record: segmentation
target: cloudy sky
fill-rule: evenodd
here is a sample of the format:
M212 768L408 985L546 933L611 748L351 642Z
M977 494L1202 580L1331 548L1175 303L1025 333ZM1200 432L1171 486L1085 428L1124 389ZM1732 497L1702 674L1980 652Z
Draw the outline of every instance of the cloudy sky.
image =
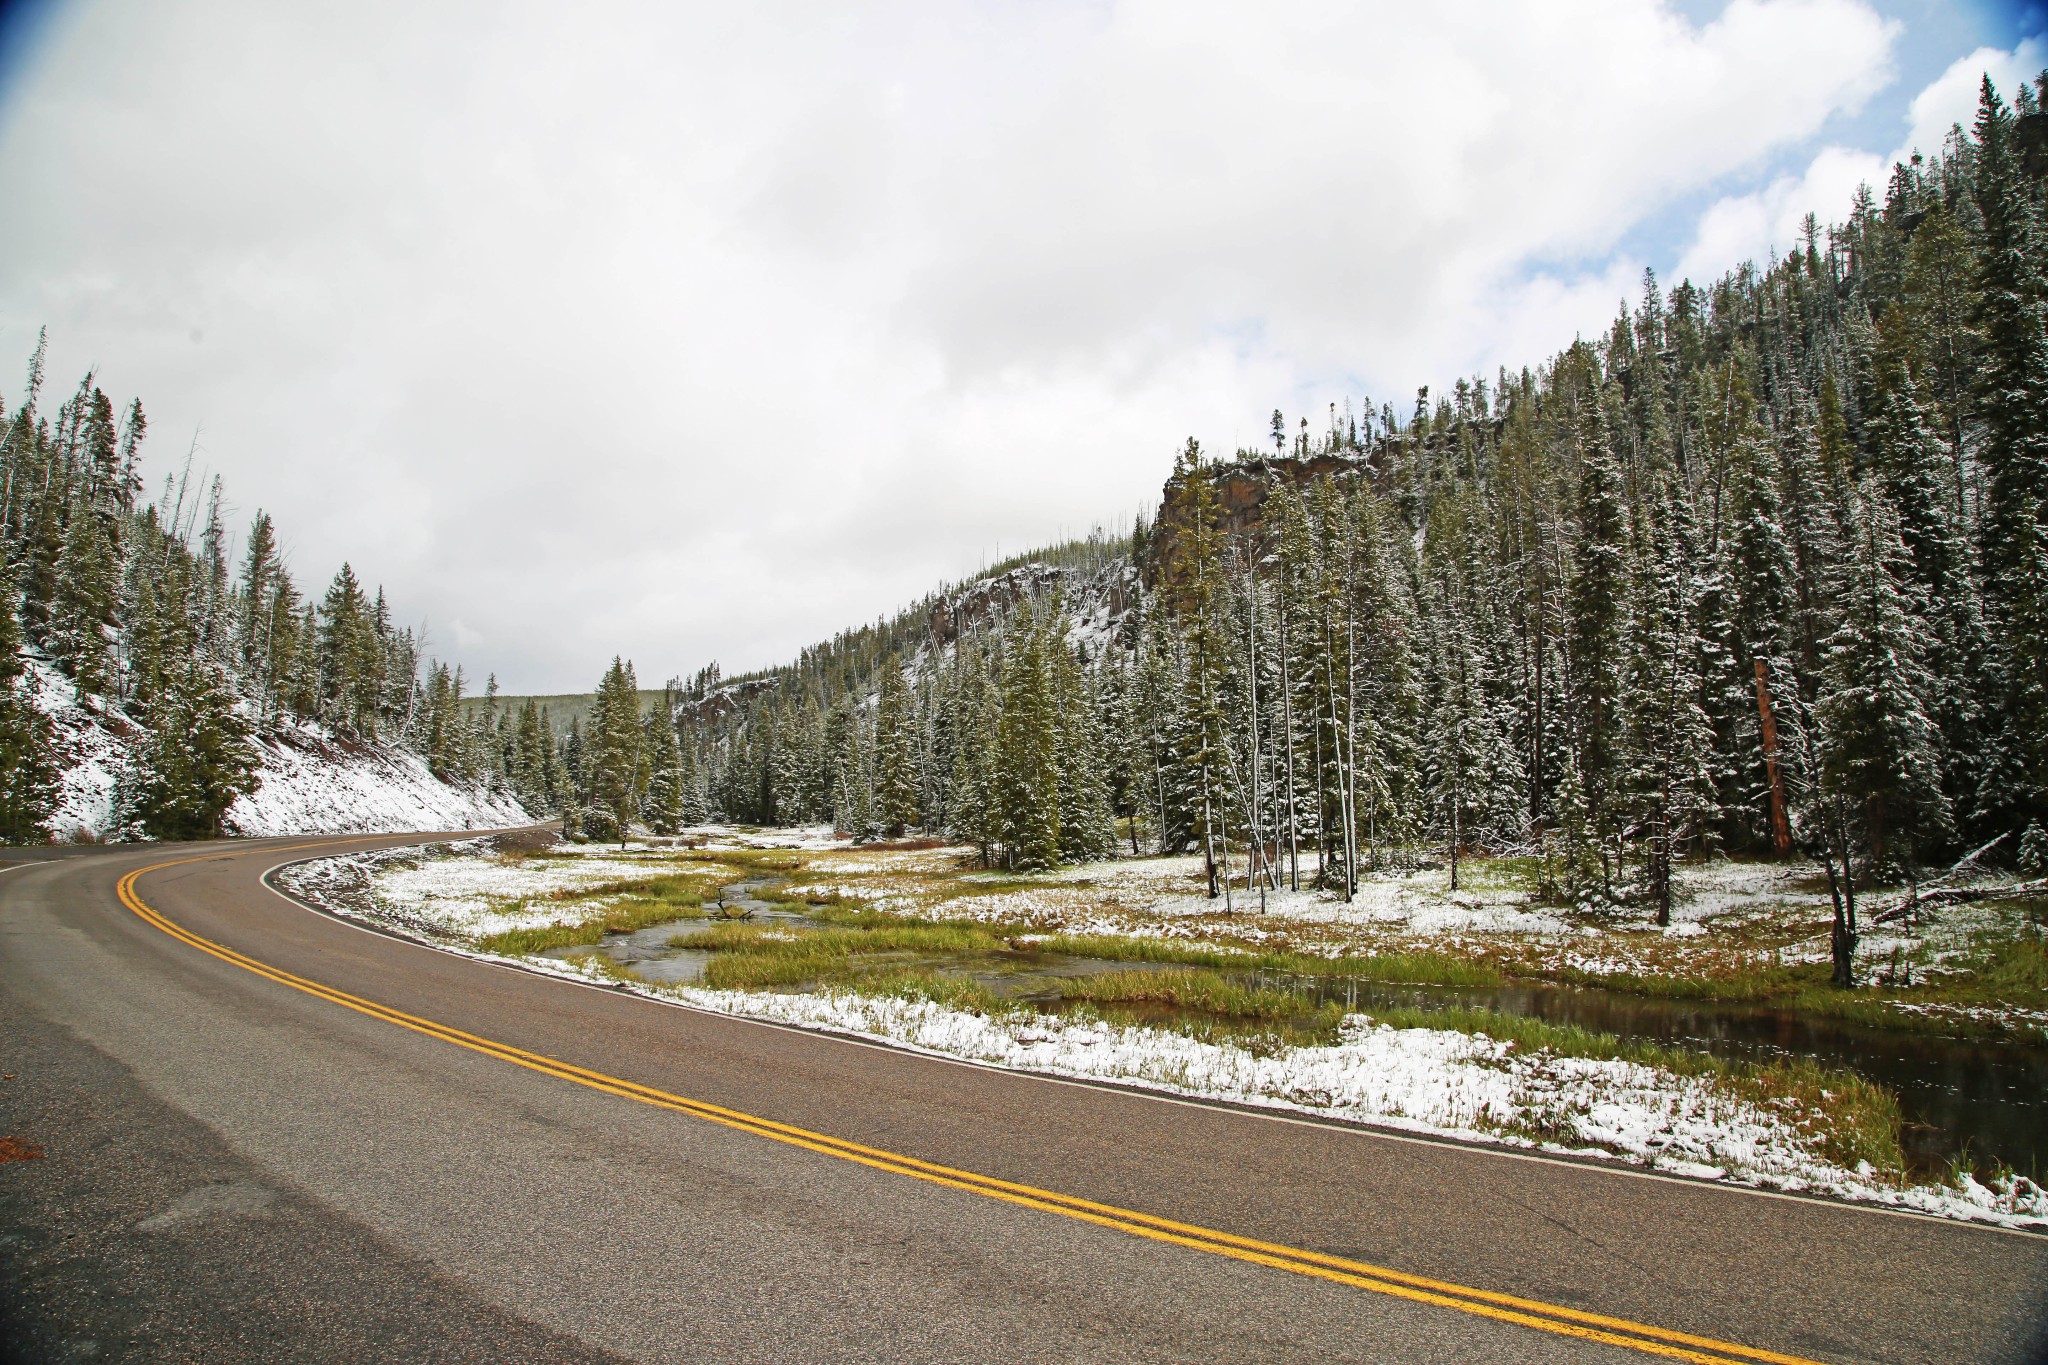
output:
M763 665L1012 552L1147 508L1187 435L1223 451L1260 441L1271 409L1324 414L1333 401L1411 404L1416 386L1535 361L1611 319L1644 270L1703 279L1790 242L1805 211L1839 218L1856 186L1969 115L1980 70L2006 87L2048 65L2040 10L1911 0L1547 0L1541 4L1215 4L1202 0L685 4L230 4L163 1L0 7L0 392L12 405L38 326L49 325L53 390L93 367L118 402L139 395L152 418L151 478L184 462L225 475L236 518L272 511L302 585L322 585L346 557L447 655L517 691L586 690L615 651L652 683L718 658L729 671Z

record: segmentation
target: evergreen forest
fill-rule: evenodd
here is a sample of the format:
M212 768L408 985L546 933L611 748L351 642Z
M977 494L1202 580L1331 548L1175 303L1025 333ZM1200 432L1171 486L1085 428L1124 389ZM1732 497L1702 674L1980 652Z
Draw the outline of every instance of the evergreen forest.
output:
M1812 218L1789 256L1665 290L1652 275L1607 329L1530 368L1467 378L1404 403L1271 418L1272 446L1218 459L1188 441L1151 523L1061 549L1030 582L972 628L945 639L930 604L816 647L785 669L728 681L713 669L671 684L675 725L649 720L661 827L705 815L762 824L824 821L867 838L930 830L979 847L988 864L1026 871L1137 850L1199 852L1218 897L1315 884L1349 897L1363 872L1423 860L1511 850L1541 857L1546 887L1560 900L1669 919L1675 864L1716 853L1814 859L1833 893L1836 980L1852 980L1858 893L1964 855L2042 873L2048 844L2048 253L2044 253L2048 124L2039 84L2005 101L1986 79L1975 123L1859 194L1840 225ZM1118 600L1110 631L1075 631L1070 612Z
M463 713L461 669L423 658L421 634L395 624L383 590L368 591L346 563L316 598L303 593L288 570L271 517L258 511L238 552L231 550L221 480L194 480L190 460L149 500L138 466L149 423L139 399L119 410L90 374L50 414L42 410L45 347L38 342L21 401L0 425L0 594L9 605L0 620L0 842L40 842L48 837L62 763L49 711L30 696L32 662L59 670L80 705L118 732L137 736L116 792L121 833L159 839L216 837L229 806L260 782L257 736L305 726L348 745L396 744L415 750L443 780L519 787L532 809L548 806L559 783L559 756L537 711Z
M123 796L136 830L163 838L209 833L254 774L248 739L264 725L316 723L334 734L413 746L446 778L499 785L583 838L622 840L635 822L666 835L694 822L827 823L862 838L944 835L1017 872L1144 851L1200 854L1218 898L1314 885L1348 898L1373 870L1460 858L1513 851L1540 859L1546 891L1560 901L1669 920L1677 865L1717 853L1814 860L1833 894L1835 979L1853 981L1858 895L1963 857L2048 872L2048 127L2047 74L2006 101L1986 79L1974 124L1860 193L1839 225L1811 217L1790 255L1667 289L1652 275L1605 329L1532 366L1309 416L1272 413L1270 446L1219 457L1188 440L1150 520L1010 562L894 618L842 633L784 667L729 680L713 665L668 685L668 704L642 715L632 664L615 658L589 712L558 737L538 706L462 708L462 671L434 661L345 564L317 600L295 586L262 513L231 563L220 492L175 476L148 502L135 468L147 421L138 402L119 415L91 378L45 417L39 352L0 445L7 612L1 613L0 836L38 838L52 776L46 720L22 692L23 646L150 732Z

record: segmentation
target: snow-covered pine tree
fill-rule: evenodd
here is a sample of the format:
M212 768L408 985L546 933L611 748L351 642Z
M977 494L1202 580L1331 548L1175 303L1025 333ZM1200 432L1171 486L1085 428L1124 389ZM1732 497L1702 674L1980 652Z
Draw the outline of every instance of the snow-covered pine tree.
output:
M875 752L873 731L867 717L848 707L840 731L841 745L834 764L832 812L834 827L861 841L874 838L880 831L876 802Z
M344 562L322 601L317 635L321 715L339 730L365 738L376 738L383 666L370 602L350 565Z
M1458 888L1461 853L1501 817L1503 800L1518 806L1520 765L1514 749L1488 702L1484 665L1456 584L1444 581L1429 613L1433 638L1430 698L1421 757L1421 786L1428 800L1431 827L1441 836L1450 866L1452 889Z
M1165 740L1160 701L1173 695L1172 690L1154 691L1159 676L1155 660L1147 649L1142 613L1137 637L1128 655L1112 655L1104 670L1115 675L1112 691L1102 697L1102 731L1106 748L1105 761L1111 768L1112 801L1123 800L1135 857L1142 837L1152 847L1163 848L1167 833L1159 766Z
M1291 488L1277 493L1278 530L1276 549L1275 624L1279 714L1276 743L1281 761L1278 775L1280 822L1278 836L1286 852L1290 889L1299 890L1301 849L1321 844L1320 791L1324 768L1321 761L1316 682L1320 671L1315 651L1317 614L1312 586L1316 580L1315 549L1304 502Z
M1054 603L1047 635L1054 712L1057 718L1059 850L1063 862L1088 862L1113 856L1116 845L1114 818L1111 808L1109 775L1098 725L1099 703L1092 682L1067 644L1068 622Z
M1357 655L1355 670L1361 738L1356 761L1370 766L1355 779L1358 822L1365 831L1369 861L1375 865L1381 845L1410 838L1416 828L1424 703L1415 658L1420 633L1411 583L1417 573L1403 542L1389 533L1392 508L1369 487L1360 487L1349 501L1352 569L1348 598L1355 623L1347 641ZM1511 767L1495 764L1497 775L1504 777ZM1498 809L1497 796L1488 807Z
M2023 506L2048 504L2048 284L2044 269L2037 191L2022 169L2011 115L1986 76L1981 84L1972 197L1983 223L1977 259L1975 326L1983 339L1974 406L1984 425L1983 459L1988 477L1982 527L1985 565L1991 576L1994 615L1999 615L1999 576L2014 565L2022 532L2017 522Z
M663 703L649 712L643 722L643 741L648 757L648 779L641 810L642 819L656 835L673 836L685 822L685 805L681 754L670 701L665 694Z
M632 666L616 656L598 685L591 712L591 728L584 746L585 781L592 809L602 813L608 823L604 836L625 843L631 822L637 817L648 779L647 758L643 750L638 690Z
M1000 679L1001 704L996 737L996 794L1005 864L1012 869L1032 871L1056 867L1061 859L1059 718L1049 626L1040 620L1042 609L1027 601L1020 604L1004 635Z
M1199 446L1191 437L1184 454L1184 531L1181 563L1172 568L1181 585L1178 615L1185 656L1175 748L1193 789L1185 799L1195 837L1203 851L1210 896L1227 895L1229 724L1224 707L1225 673L1229 665L1228 638L1220 620L1223 606L1222 539L1215 524L1218 516L1213 485L1201 463Z
M17 616L15 578L4 556L0 554L0 844L42 843L51 834L47 823L55 809L59 772L51 721L29 697L24 681L26 669L21 658L22 639Z
M107 694L113 690L112 659L106 633L115 621L118 590L118 562L106 523L92 512L90 503L82 496L72 510L57 565L55 588L50 606L49 650L84 694Z
M993 866L1001 840L1001 820L997 792L997 755L1000 703L982 638L975 636L960 639L952 671L950 706L955 737L953 767L948 786L947 833L978 848L983 866Z
M1619 796L1615 756L1627 579L1628 517L1594 385L1598 373L1592 356L1580 359L1588 391L1579 396L1576 435L1579 472L1573 572L1567 591L1568 682L1575 722L1576 764L1607 885L1602 888L1612 895L1610 842L1614 832Z
M1849 531L1853 541L1832 593L1839 607L1836 627L1824 642L1821 691L1815 707L1823 794L1841 803L1844 817L1858 828L1867 874L1882 874L1894 858L1912 859L1923 842L1948 831L1951 812L1943 790L1940 733L1930 710L1938 685L1925 663L1927 628L1905 584L1913 563L1900 538L1897 516L1880 490L1868 484L1860 491ZM1852 985L1856 925L1847 906L1833 936L1837 985ZM1848 846L1841 847L1845 878L1853 878Z
M920 823L920 797L922 782L919 768L912 700L905 685L901 667L892 659L882 666L875 724L877 803L876 817L886 837L897 837Z
M195 659L170 674L154 699L144 708L145 732L119 785L118 800L124 822L152 839L179 840L217 838L223 833L223 817L238 797L258 789L260 755L252 742L253 726L240 712L228 681L213 665Z
M1701 649L1686 609L1692 595L1680 533L1671 523L1678 516L1667 491L1665 516L1646 528L1634 573L1627 656L1619 706L1622 734L1619 750L1620 788L1630 824L1628 832L1642 851L1643 887L1659 925L1670 924L1675 863L1717 813L1710 764L1714 735L1700 700L1701 682L1696 668Z

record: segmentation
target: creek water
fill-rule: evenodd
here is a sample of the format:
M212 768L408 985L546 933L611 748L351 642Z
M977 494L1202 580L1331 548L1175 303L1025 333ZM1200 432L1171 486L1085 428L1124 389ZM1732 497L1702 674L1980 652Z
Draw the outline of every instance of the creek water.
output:
M1943 1172L1952 1162L1965 1161L1983 1171L1998 1163L2038 1180L2048 1173L2048 1046L2012 1041L1967 1041L1840 1022L1765 1005L1659 999L1606 990L1522 983L1486 988L1402 985L1252 972L1238 977L1245 984L1300 991L1320 1003L1333 1001L1370 1015L1375 1009L1470 1007L1529 1017L1738 1060L1763 1061L1804 1056L1830 1068L1854 1072L1896 1093L1905 1122L1902 1141L1909 1163L1920 1173Z
M1852 1071L1896 1093L1904 1116L1903 1147L1915 1173L1938 1175L1958 1161L1986 1171L1999 1164L2038 1180L2048 1176L2048 1045L2010 1041L1965 1041L1832 1021L1766 1005L1658 999L1599 989L1520 983L1484 988L1393 984L1339 978L1258 972L1231 975L1242 985L1296 992L1317 1005L1333 1002L1362 1013L1405 1007L1487 1009L1739 1060L1762 1061L1804 1056L1830 1068ZM1154 969L1156 965L1028 951L988 953L877 955L877 961L976 980L1001 997L1056 1009L1062 981L1108 972ZM676 935L705 926L706 920L691 919L606 937L597 950L652 983L685 984L701 980L711 953L669 946ZM752 895L775 880L764 876L724 887L724 905L751 919L801 929L821 927L808 914ZM1161 1007L1147 1011L1165 1021L1194 1012ZM593 949L578 946L549 952L564 959Z

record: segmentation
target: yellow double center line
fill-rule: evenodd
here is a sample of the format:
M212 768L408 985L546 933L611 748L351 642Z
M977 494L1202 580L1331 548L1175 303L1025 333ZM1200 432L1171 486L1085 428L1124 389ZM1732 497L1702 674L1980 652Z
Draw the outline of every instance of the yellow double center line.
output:
M917 1159L660 1090L459 1030L289 973L188 931L146 904L134 889L140 876L164 868L222 857L213 854L152 864L124 875L116 889L123 904L155 928L205 953L267 979L398 1026L562 1080L864 1166L1181 1247L1573 1338L1704 1365L1761 1362L1771 1365L1819 1365L1807 1359L1529 1299L1441 1281L1300 1248L1257 1240Z

